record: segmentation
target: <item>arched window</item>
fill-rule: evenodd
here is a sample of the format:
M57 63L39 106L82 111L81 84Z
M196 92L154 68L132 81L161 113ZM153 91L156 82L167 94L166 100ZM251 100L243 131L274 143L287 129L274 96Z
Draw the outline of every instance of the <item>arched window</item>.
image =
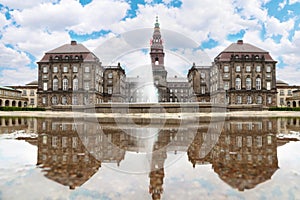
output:
M261 90L261 78L257 77L259 78L256 78L256 90Z
M69 79L65 78L63 80L63 89L64 91L68 90L68 80Z
M259 96L257 98L257 104L262 104L262 98L263 97Z
M68 97L64 96L62 98L62 104L65 105L67 104L67 98Z
M58 79L55 77L53 80L53 89L54 91L58 90Z
M73 80L73 90L76 91L78 90L78 79L75 77Z
M251 79L252 78L248 77L246 79L246 88L247 90L251 90L252 82L251 84Z
M236 81L236 88L235 86L236 90L241 90L241 78L237 77L235 83Z
M58 97L54 96L52 98L52 105L57 105L57 98Z

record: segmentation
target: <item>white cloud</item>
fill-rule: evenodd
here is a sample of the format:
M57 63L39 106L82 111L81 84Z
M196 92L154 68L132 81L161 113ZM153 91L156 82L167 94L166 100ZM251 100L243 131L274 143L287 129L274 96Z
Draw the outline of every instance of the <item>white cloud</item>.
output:
M3 85L23 85L30 82L38 79L37 74L37 68L35 68L33 69L27 66L18 66L17 68L7 69L1 71L0 76L0 84Z
M35 56L38 60L42 58L42 57L45 52L69 42L71 40L67 32L54 32L50 33L39 29L36 30L28 28L22 28L12 27L14 26L7 28L4 34L2 39L4 43L9 44L11 44L20 50L25 51Z
M60 0L28 0L24 1L14 0L0 0L0 4L4 5L10 8L11 9L18 9L22 10L24 9L33 7L38 4L49 2L54 3L56 3Z
M300 3L300 0L289 0L289 4L291 5L296 3Z
M6 47L2 44L0 42L0 53L1 67L10 68L14 68L24 65L22 66L29 64L30 62L30 60L27 55L23 52L19 52L13 49Z

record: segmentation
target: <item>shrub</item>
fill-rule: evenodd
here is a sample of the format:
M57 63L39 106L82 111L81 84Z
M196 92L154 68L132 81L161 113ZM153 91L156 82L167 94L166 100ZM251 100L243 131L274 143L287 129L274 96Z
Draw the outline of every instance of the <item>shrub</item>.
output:
M269 111L300 111L300 107L271 107L270 106Z
M0 111L45 111L45 108L40 108L24 107L0 107Z

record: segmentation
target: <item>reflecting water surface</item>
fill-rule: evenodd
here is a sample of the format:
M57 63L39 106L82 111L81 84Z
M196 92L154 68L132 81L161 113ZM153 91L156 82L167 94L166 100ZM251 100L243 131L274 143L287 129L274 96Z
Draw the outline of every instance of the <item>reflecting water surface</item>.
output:
M150 122L146 119L135 119L136 126L128 126L127 119L118 119L118 123L111 119L102 119L92 120L88 118L77 119L2 117L0 123L0 199L197 199L201 198L206 199L297 199L300 195L299 187L300 183L300 144L299 140L300 124L300 118L231 118L224 121L220 119L200 118L196 121L175 119L161 121L157 119Z

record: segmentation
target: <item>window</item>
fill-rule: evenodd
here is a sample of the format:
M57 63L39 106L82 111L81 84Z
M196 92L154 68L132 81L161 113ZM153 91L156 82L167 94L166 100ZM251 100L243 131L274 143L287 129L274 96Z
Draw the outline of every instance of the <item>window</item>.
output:
M205 87L202 86L201 89L201 94L205 94L206 90L205 92Z
M242 97L241 96L237 96L237 104L241 104L242 102Z
M27 90L23 90L22 95L23 96L27 96Z
M261 90L261 78L256 78L256 90Z
M73 80L73 90L76 91L78 90L78 80L79 79L75 78Z
M247 77L249 78L246 78L246 88L247 90L251 90L251 78Z
M57 103L57 98L58 97L54 96L52 98L52 105L56 105Z
M224 66L224 72L229 72L229 66Z
M284 90L280 90L279 93L280 96L284 96Z
M63 89L64 91L68 90L68 80L69 79L65 78L63 80Z
M205 73L202 72L200 76L201 76L202 79L206 78L205 77Z
M85 81L84 84L84 88L85 90L89 90L89 81Z
M247 140L246 138L247 143L247 147L251 147L252 145L252 137L251 136L247 136ZM252 124L251 125L252 127Z
M112 84L112 79L109 79L108 82L108 84Z
M251 72L251 66L247 65L249 66L246 66L246 72Z
M47 98L46 97L42 97L42 104L47 104Z
M108 87L108 94L112 94L112 87Z
M58 72L58 68L59 67L55 66L53 68L53 73L57 73Z
M224 83L224 90L228 90L229 88L229 83L230 82L226 81Z
M30 105L34 105L35 103L34 98L30 98Z
M269 82L265 82L267 83L267 90L271 90L271 82L267 81Z
M228 73L224 73L224 78L228 78L229 76L229 74Z
M252 97L251 96L247 96L247 104L252 104Z
M48 67L47 66L43 66L43 73L48 73Z
M259 66L256 66L256 72L261 72L261 66L257 65Z
M78 101L77 96L73 96L72 99L72 104L74 105L78 105Z
M236 66L236 72L240 72L241 71L241 67L240 66Z
M267 66L266 68L266 72L270 73L271 71L271 66Z
M62 104L65 105L67 104L67 98L68 97L64 96L62 98Z
M236 90L241 90L241 80L238 76L236 79L236 88L235 86Z
M292 91L290 90L288 90L288 96L292 96Z
M48 90L48 86L47 82L43 82L43 90L46 91Z
M257 104L262 104L262 98L263 97L259 96L257 98Z
M280 98L280 105L284 105L284 98Z
M272 98L273 97L269 96L267 98L267 103L270 104L272 103Z
M68 66L63 66L63 72L66 73L68 72Z
M108 78L113 78L113 74L111 72L109 73L108 74Z
M85 73L89 73L90 71L90 70L89 66L85 66L84 71Z
M53 90L56 91L58 90L58 80L59 79L55 78L53 80Z
M78 72L78 67L77 66L73 66L73 72L76 73Z
M35 95L35 91L34 90L30 90L30 96L34 96Z

